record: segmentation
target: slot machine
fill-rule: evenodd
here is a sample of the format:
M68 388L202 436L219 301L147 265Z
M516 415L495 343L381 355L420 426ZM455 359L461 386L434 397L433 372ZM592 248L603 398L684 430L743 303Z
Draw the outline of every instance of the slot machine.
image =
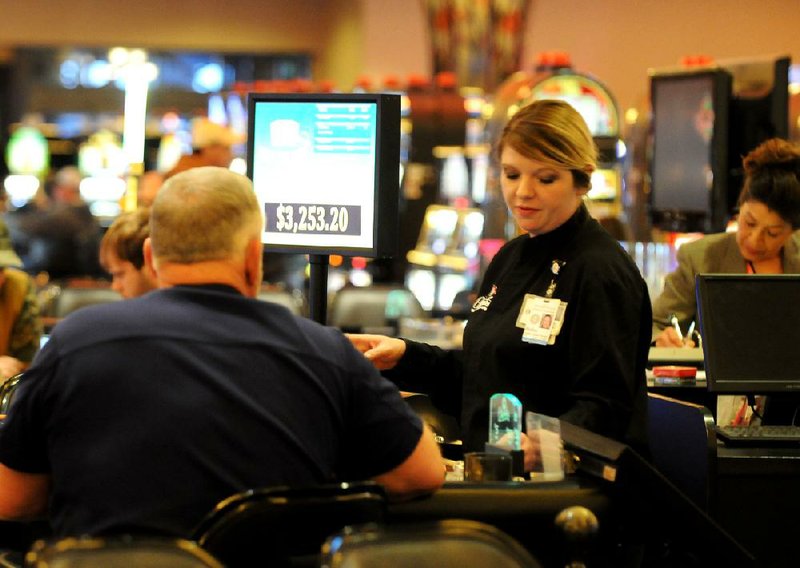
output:
M493 111L487 127L491 140L497 139L508 119L520 108L535 101L545 99L556 99L568 102L583 116L599 149L598 168L592 176L592 188L588 194L587 204L593 216L599 219L619 217L622 212L623 177L622 166L625 150L621 137L620 111L614 96L606 86L591 74L580 72L573 68L569 55L563 52L545 52L538 55L536 66L531 70L523 70L513 74L499 86L493 99ZM507 218L487 219L487 232L496 237L508 237ZM504 208L496 208L501 215L505 214ZM495 190L499 197L499 186Z

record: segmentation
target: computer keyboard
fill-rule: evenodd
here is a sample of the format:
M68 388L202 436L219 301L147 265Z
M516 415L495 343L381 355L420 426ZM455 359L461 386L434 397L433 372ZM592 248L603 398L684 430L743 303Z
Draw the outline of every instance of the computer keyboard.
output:
M766 425L732 426L716 426L717 436L728 445L747 445L751 446L766 445L800 445L800 425Z

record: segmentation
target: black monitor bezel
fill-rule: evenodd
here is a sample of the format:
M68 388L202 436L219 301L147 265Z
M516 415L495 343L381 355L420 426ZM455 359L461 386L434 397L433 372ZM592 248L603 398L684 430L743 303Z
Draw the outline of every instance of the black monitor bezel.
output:
M653 226L666 231L697 232L716 232L724 230L728 220L727 194L728 164L729 109L732 84L732 77L724 68L703 68L694 70L667 71L650 73L650 91L652 112L650 153L649 174L651 182L651 190L648 197L649 212ZM656 177L655 162L656 149L658 144L658 118L656 114L658 95L658 88L661 84L691 80L699 78L708 78L711 82L711 92L714 111L714 120L709 161L713 177L712 185L706 205L702 210L662 207L656 207L656 199L660 191Z
M249 93L248 101L247 175L252 181L254 173L254 155L257 139L255 128L255 112L257 104L310 102L329 103L374 103L377 109L374 193L374 209L371 247L322 246L306 244L290 245L279 243L265 242L264 247L266 251L284 253L299 253L323 256L334 255L380 258L391 257L397 255L399 226L398 213L398 202L400 178L400 95L392 93Z
M723 356L723 350L715 348L708 336L710 313L712 309L710 302L712 293L710 289L716 283L723 281L734 283L744 283L756 286L760 283L768 282L795 283L800 291L800 275L794 274L711 274L696 274L696 289L697 311L700 333L703 338L704 360L708 391L713 393L728 394L751 395L785 394L789 393L800 394L800 375L794 380L783 378L764 377L745 379L719 376L717 372L719 368L719 358ZM769 294L758 294L753 297L752 302L764 304L773 297ZM782 313L781 306L775 306L772 310ZM777 325L785 325L777 318L773 321Z

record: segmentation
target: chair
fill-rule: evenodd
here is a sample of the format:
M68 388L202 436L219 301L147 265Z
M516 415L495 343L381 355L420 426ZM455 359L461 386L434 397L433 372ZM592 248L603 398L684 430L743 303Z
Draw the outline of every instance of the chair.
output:
M361 482L334 484L300 488L280 487L251 490L236 494L220 502L200 523L194 533L194 540L229 567L264 565L269 561L269 566L317 566L321 545L329 535L347 525L383 521L387 502L384 487L374 482Z
M288 308L290 312L296 315L304 315L304 303L302 298L298 297L288 290L275 288L262 288L256 297L260 300L276 303Z
M328 311L328 324L348 332L365 332L376 331L384 333L394 333L397 321L403 317L420 318L426 314L419 301L411 291L401 286L393 285L376 285L368 287L346 287L341 289L334 295Z
M66 538L52 541L42 540L37 541L25 557L24 566L28 568L92 568L101 566L105 568L161 568L167 566L171 568L223 568L222 564L206 551L193 542L182 539L147 537L122 536L99 538Z
M513 538L496 527L479 521L460 519L443 520L385 526L371 525L349 527L327 539L323 546L321 566L329 568L540 568L541 564Z
M68 283L61 285L52 284L40 293L40 300L42 307L41 315L45 332L49 333L59 321L74 311L87 306L121 300L122 296L108 286L107 282L94 281L80 282L74 284Z
M63 287L58 291L53 300L52 313L48 314L55 318L62 318L77 310L86 306L103 303L121 300L123 296L106 285L100 286L94 285L92 286L67 286Z
M670 481L705 512L712 513L714 509L714 503L717 447L713 416L706 407L656 394L648 393L648 433L650 445L651 460L654 466Z
M18 386L23 374L21 373L13 376L6 380L0 387L0 415L6 415L11 405Z

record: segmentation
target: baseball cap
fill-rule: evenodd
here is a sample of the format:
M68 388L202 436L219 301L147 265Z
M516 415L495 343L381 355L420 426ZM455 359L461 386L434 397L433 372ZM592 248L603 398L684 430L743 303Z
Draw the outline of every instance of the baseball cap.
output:
M214 122L206 118L195 118L192 123L192 148L199 149L214 145L231 146L244 142L244 136L237 133L225 126Z
M17 268L22 268L23 264L20 258L13 249L9 231L5 223L0 220L0 268L10 267Z

